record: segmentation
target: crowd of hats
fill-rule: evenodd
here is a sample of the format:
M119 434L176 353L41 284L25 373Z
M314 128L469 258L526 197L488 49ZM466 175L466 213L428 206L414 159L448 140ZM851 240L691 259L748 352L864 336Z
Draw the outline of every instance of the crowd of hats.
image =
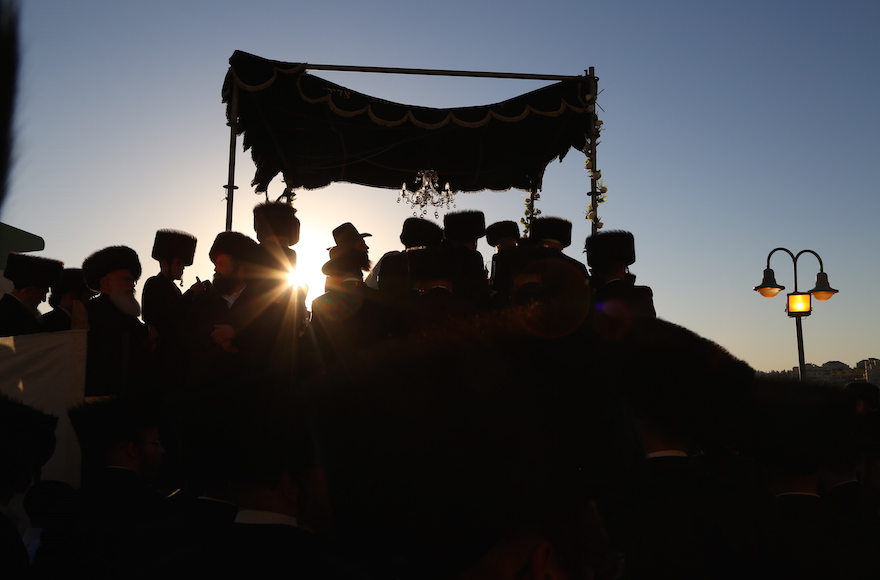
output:
M498 551L517 563L505 578L536 563L517 551L503 552L510 538L541 538L558 550L561 566L576 577L587 567L601 577L592 559L609 559L599 543L584 543L584 533L597 531L580 516L598 504L614 548L626 551L630 578L816 577L873 578L878 574L880 489L880 391L868 383L846 388L765 379L718 344L670 322L644 315L618 316L591 308L573 317L570 305L583 295L562 290L586 285L560 273L561 257L546 261L547 252L571 246L571 223L561 218L534 219L527 242L513 220L486 225L480 212L448 213L442 227L422 218L406 219L399 237L406 251L383 256L382 272L392 279L397 272L428 279L450 275L455 254L441 248L442 241L468 243L485 235L490 245L522 247L550 293L529 294L534 299L364 344L303 375L264 367L190 383L181 391L140 399L119 398L70 412L81 445L100 450L162 416L163 438L178 445L177 475L186 495L199 492L191 483L242 486L278 482L283 473L294 473L303 485L300 524L322 534L330 530L343 553L368 577L453 579L490 564ZM32 436L16 422L22 411L0 399L3 462L11 472L32 474L46 461L54 419L35 412L28 420L39 427ZM367 270L365 234L347 222L336 228L323 272L329 277ZM633 233L613 230L586 239L587 261L595 271L614 263L624 269L636 261ZM77 272L67 273L57 261L12 254L5 274L18 283L75 286ZM85 259L79 281L94 289L108 272L123 268L140 277L141 265L132 249L115 245ZM269 204L255 209L255 225L292 246L300 237L295 212ZM186 232L159 230L151 257L192 264L197 240ZM226 254L245 261L259 261L259 244L239 232L222 232L215 237L208 254ZM860 493L856 508L831 503L832 485L821 486L827 470L857 474ZM322 496L312 478L318 466L333 508L326 513L307 503ZM814 497L828 496L801 512L778 498L793 495ZM158 563L165 554L149 554L139 565ZM858 397L869 407L865 415L856 415Z

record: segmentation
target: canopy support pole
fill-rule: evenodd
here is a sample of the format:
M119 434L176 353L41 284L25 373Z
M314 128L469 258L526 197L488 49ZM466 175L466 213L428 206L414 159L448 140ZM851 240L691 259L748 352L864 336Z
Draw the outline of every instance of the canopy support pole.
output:
M238 187L234 185L235 177L235 167L236 155L237 135L239 126L237 108L238 87L233 84L232 91L230 113L230 118L227 124L230 128L230 141L227 184L223 187L226 189L226 222L225 227L226 231L232 231L234 191Z
M597 122L591 129L589 137L589 147L587 153L589 164L591 170L590 205L593 211L593 219L591 219L591 235L596 235L598 231L599 216L598 212L601 172L597 167L597 147L600 130L601 125ZM590 67L586 72L590 86L589 90L591 95L593 95L593 107L597 98L598 81L594 73L594 67Z

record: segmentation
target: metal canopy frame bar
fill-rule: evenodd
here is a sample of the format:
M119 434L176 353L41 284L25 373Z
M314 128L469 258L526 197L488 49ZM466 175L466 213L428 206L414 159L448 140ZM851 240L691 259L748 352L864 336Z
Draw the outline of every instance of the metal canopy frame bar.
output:
M582 75L573 76L569 75L548 75L538 74L468 71L461 71L437 69L423 69L376 67L367 67L340 65L333 65L311 64L305 63L306 70L320 70L354 72L359 72L442 76L496 78L556 81L582 80L586 77Z

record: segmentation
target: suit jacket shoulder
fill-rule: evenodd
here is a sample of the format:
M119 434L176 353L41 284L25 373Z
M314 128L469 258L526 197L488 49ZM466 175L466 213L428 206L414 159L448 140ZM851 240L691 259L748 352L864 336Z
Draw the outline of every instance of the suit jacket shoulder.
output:
M4 294L0 302L0 336L13 336L27 334L37 333L45 331L40 319L31 314L23 304L16 298L9 294Z

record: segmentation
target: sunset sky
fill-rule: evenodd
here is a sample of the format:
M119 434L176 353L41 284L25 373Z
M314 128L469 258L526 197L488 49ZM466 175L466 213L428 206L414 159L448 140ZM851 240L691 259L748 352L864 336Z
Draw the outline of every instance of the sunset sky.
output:
M804 327L807 362L839 360L849 365L880 354L878 331L880 180L875 164L880 156L880 65L880 4L873 2L638 0L511 2L295 2L30 0L21 4L22 65L18 99L16 160L1 221L44 237L47 246L41 253L77 268L91 252L109 245L129 245L140 253L145 278L159 271L149 252L157 228L183 229L199 237L196 262L184 275L187 283L213 275L207 251L224 222L229 134L220 92L230 56L237 49L275 60L326 64L577 75L595 66L604 129L597 160L609 192L599 212L606 228L631 230L636 238L638 282L653 287L658 315L714 340L761 371L788 369L797 365L794 321L784 314L784 296L766 300L751 289L760 282L768 253L776 247L819 252L837 296L815 306ZM303 239L296 247L302 276L318 287L333 228L347 220L368 233L372 259L399 247L400 224L413 213L390 191L340 184L297 194ZM435 107L482 105L504 100L547 84L530 81L315 72L319 76L361 92L401 103ZM571 256L583 260L589 182L582 153L572 150L563 162L549 165L539 206L545 216L561 216L575 223ZM484 210L487 223L522 217L524 191L459 194L456 208ZM253 236L251 208L263 199L248 187L255 167L238 143L234 229ZM807 254L798 263L798 290L812 289L819 262ZM779 251L771 263L781 284L794 289L792 260ZM280 177L269 188L273 198L281 193ZM479 248L488 262L492 252L483 240Z

